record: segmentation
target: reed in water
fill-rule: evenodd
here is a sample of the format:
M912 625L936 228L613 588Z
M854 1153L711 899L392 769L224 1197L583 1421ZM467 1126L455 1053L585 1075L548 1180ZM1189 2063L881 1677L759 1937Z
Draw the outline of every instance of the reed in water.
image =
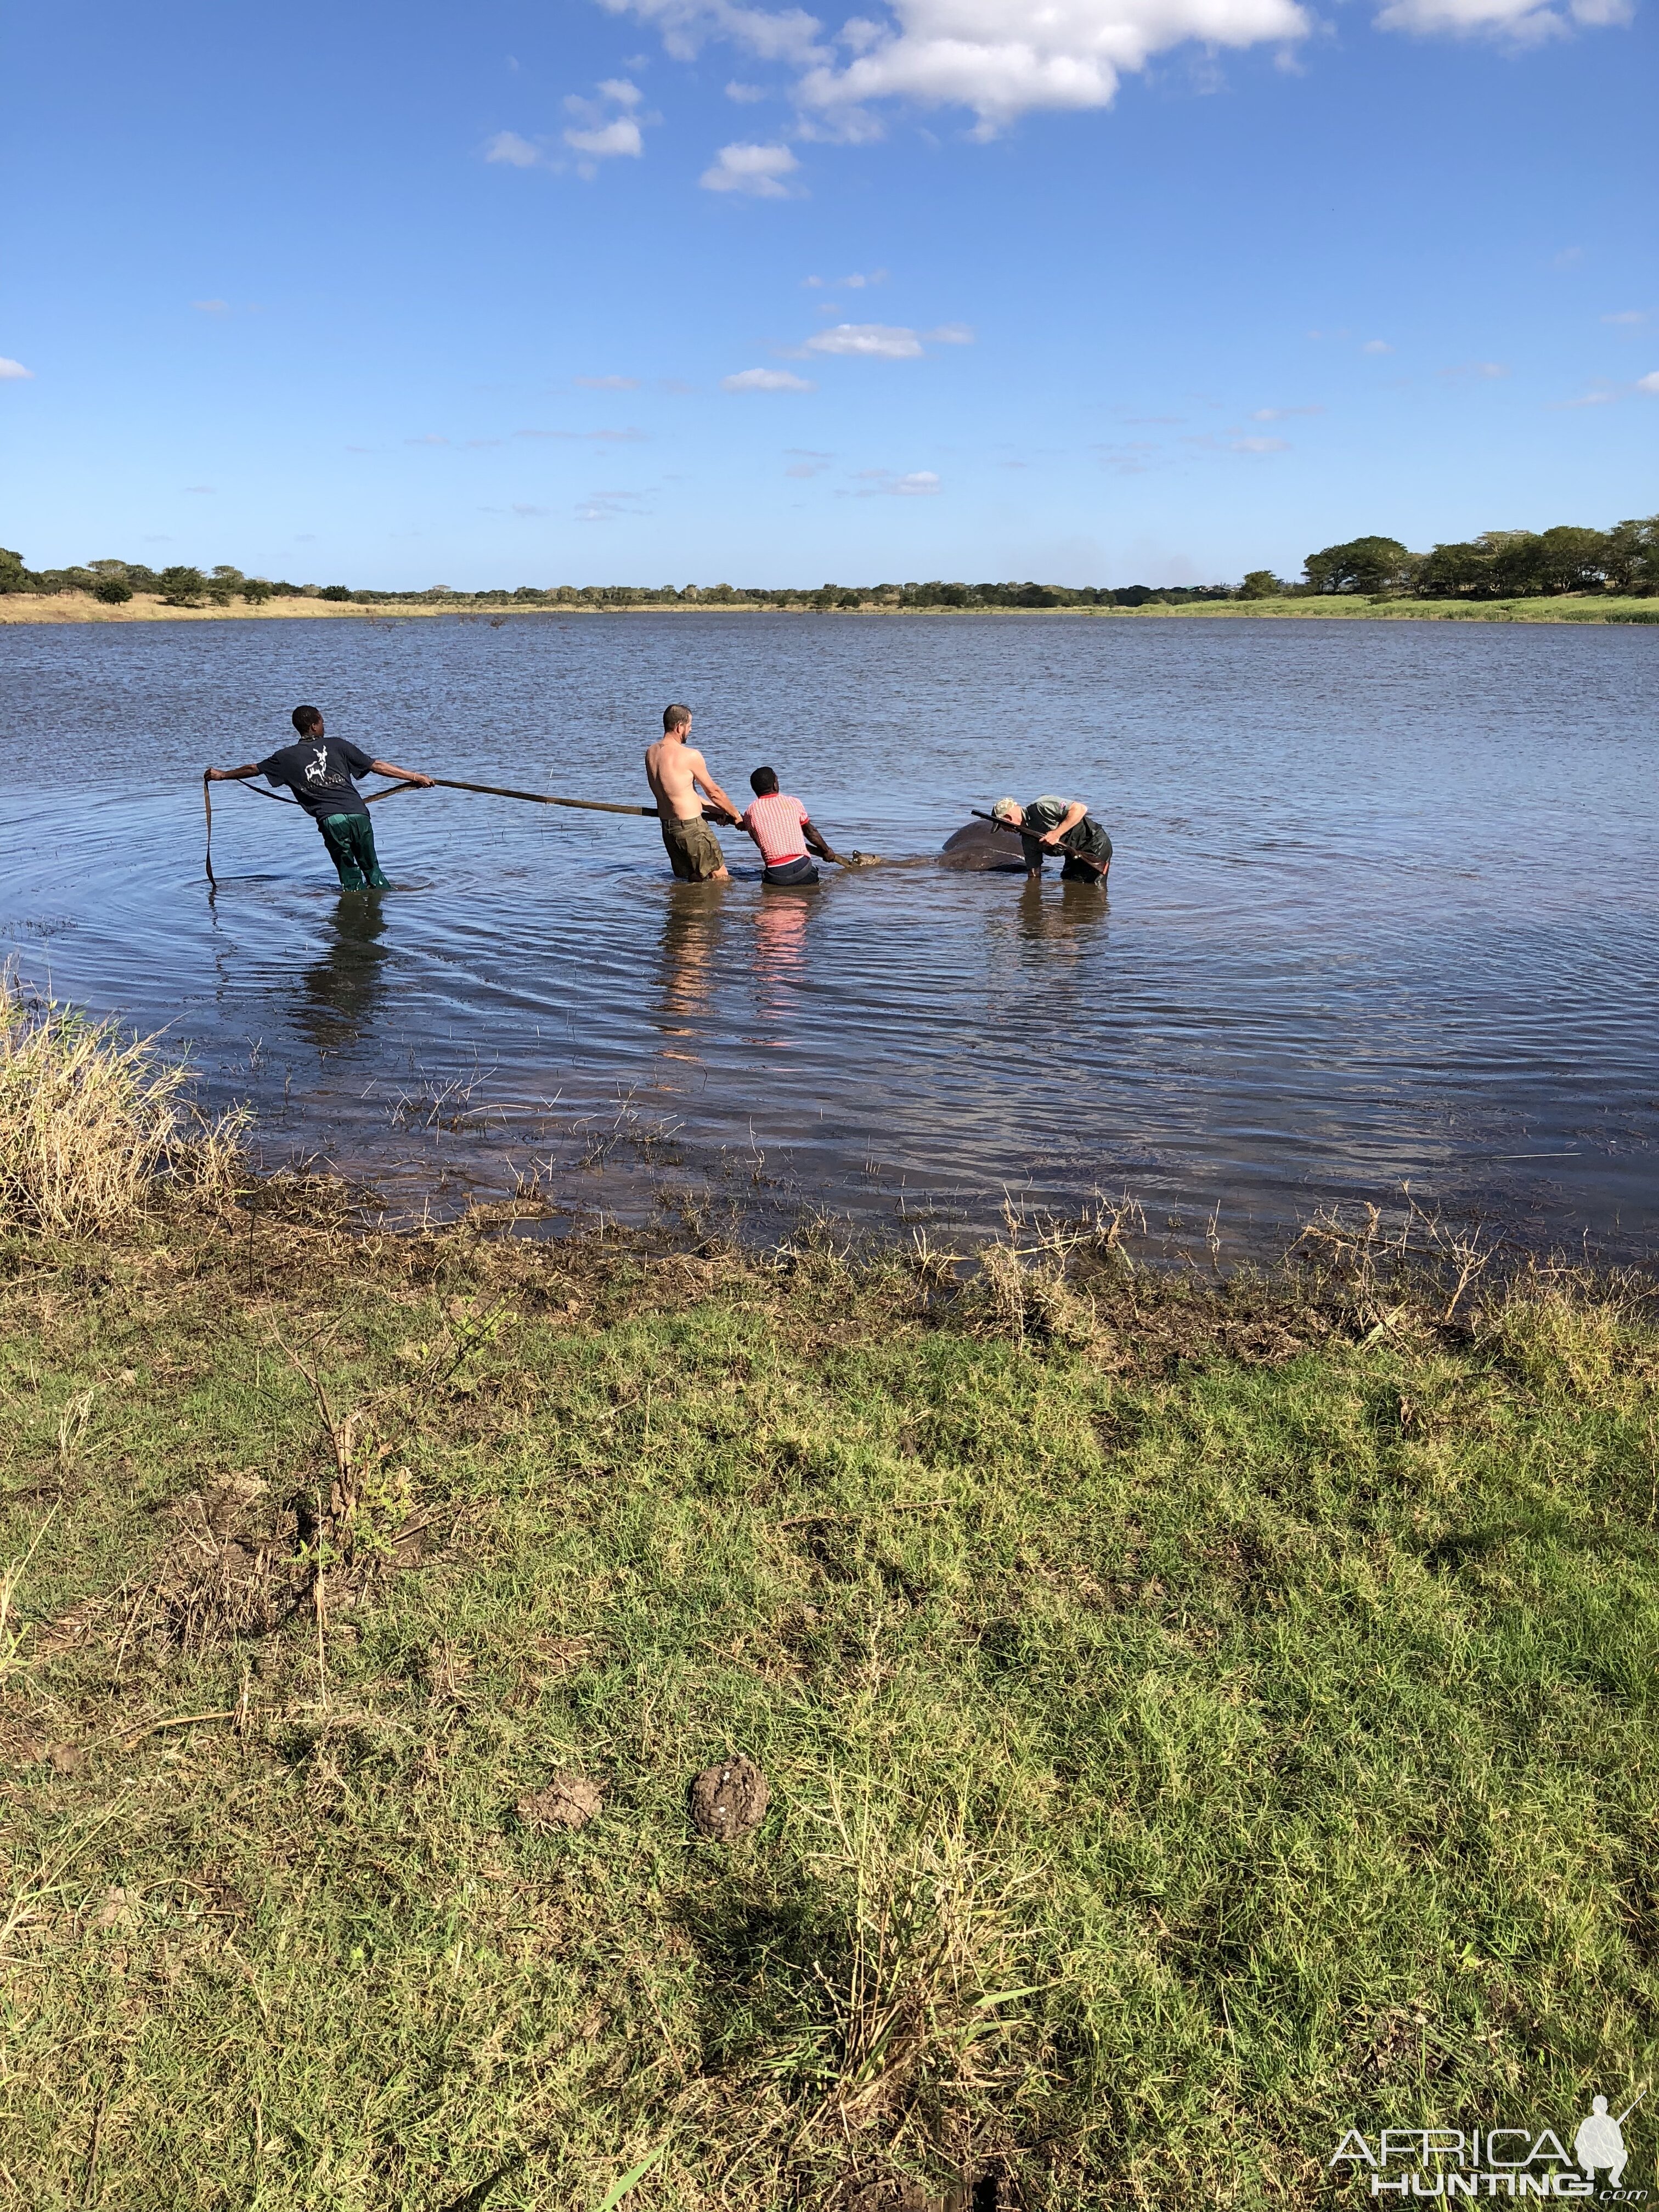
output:
M0 973L0 1221L58 1233L85 1235L128 1222L146 1207L163 1185L199 1192L222 1188L233 1175L243 1116L207 1122L189 1104L190 1073L183 1064L163 1057L157 1040L124 1036L116 1023L95 1023L74 1008L26 998L12 972Z

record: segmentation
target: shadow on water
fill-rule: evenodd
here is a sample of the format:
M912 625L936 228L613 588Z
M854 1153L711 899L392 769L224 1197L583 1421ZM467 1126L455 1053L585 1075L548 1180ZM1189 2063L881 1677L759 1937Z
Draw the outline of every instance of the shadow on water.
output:
M383 901L377 894L360 892L341 894L328 921L323 952L302 969L294 1015L295 1025L320 1054L337 1053L357 1041L370 1024L384 980L386 951L380 942L388 925Z

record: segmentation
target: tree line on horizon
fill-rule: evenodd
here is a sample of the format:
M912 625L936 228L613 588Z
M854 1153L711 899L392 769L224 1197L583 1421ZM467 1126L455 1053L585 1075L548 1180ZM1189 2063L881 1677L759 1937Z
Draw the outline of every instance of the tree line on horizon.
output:
M816 589L714 586L522 586L469 592L441 584L416 591L388 591L252 577L226 563L205 570L182 563L161 568L109 557L62 569L30 570L19 553L0 547L0 594L86 592L105 604L122 604L143 592L174 606L263 605L276 598L306 598L366 605L439 602L483 605L607 606L691 604L848 611L867 609L1031 609L1187 604L1346 594L1372 599L1492 599L1601 592L1644 596L1659 592L1659 516L1622 520L1606 531L1564 524L1542 531L1496 530L1417 554L1393 537L1367 535L1308 555L1300 581L1282 580L1268 568L1249 571L1237 586L1077 587L1016 581L973 584L938 580L859 586L827 583Z

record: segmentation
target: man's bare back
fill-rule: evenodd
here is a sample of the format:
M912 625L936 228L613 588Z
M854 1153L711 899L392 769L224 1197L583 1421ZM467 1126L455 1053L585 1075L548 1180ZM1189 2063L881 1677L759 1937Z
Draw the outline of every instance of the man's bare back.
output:
M670 826L702 823L705 798L718 814L736 821L740 812L712 775L701 752L689 744L690 720L689 713L682 722L666 722L663 737L647 749L644 760L648 783L657 802L665 842L678 875L690 873L694 880L720 880L728 876L716 842L704 830L691 833L692 856L687 864L684 839L673 833Z

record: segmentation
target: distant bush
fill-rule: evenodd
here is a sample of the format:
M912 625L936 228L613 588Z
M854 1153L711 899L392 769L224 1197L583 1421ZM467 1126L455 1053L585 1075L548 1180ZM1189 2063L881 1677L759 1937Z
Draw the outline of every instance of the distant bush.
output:
M332 602L350 602L356 596L350 588L341 585L331 585L319 590L316 595L319 599Z
M158 580L161 595L166 604L179 606L193 606L198 605L207 591L207 580L198 568L175 564L162 570Z
M0 548L0 594L19 592L29 589L30 579L21 554L9 549Z
M131 586L124 578L112 574L106 574L98 580L93 587L93 596L100 602L111 605L120 605L130 601L134 596Z
M244 579L240 587L240 595L246 603L257 605L265 604L274 596L273 586L266 579L254 577Z

